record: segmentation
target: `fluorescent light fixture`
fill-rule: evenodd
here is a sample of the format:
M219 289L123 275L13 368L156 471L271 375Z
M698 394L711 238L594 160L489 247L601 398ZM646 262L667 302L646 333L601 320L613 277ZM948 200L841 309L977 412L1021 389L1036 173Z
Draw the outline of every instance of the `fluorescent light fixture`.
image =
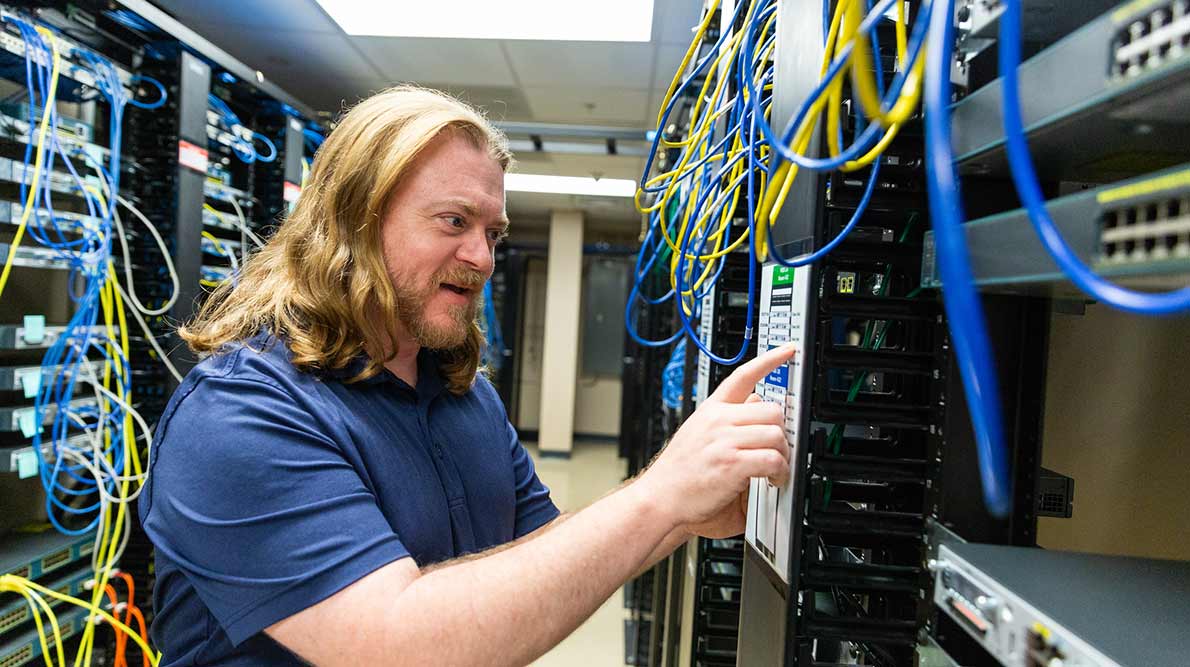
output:
M348 35L448 38L644 42L650 41L654 0L383 0L316 0Z
M620 179L580 177L510 173L505 175L505 191L562 194L566 194L617 197L633 197L637 189L637 182L627 179Z

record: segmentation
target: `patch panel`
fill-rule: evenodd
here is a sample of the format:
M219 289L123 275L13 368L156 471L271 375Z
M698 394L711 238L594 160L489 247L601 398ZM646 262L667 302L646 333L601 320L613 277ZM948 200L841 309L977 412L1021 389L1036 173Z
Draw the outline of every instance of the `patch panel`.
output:
M80 196L78 183L71 174L63 171L52 171L48 175L42 174L38 184L55 192L69 195ZM22 162L5 158L0 158L0 181L6 181L17 183L31 184L33 179L32 165L26 167ZM89 183L85 176L83 181L84 187Z
M66 595L77 596L86 591L86 583L93 580L94 576L89 567L83 567L75 571L58 576L42 584L48 588ZM0 636L24 624L32 618L28 605L22 597L13 596L8 603L0 607Z
M71 260L63 257L62 253L48 248L29 246L19 246L12 261L13 266L29 268L61 270L71 270L74 264ZM0 243L0 254L7 256L10 250L10 245L6 243Z
M56 208L52 215L44 209L37 209L34 214L43 226L50 227L55 220L66 231L74 231L69 228L75 224L83 229L92 230L99 229L102 221L97 217ZM0 223L19 224L25 207L21 203L0 200Z
M0 325L0 350L17 350L44 349L54 345L67 329L63 326L42 326L34 327L22 325ZM87 334L94 337L107 335L107 327L100 325L75 329L80 336ZM117 336L120 330L116 328L114 332Z
M221 217L210 211L204 210L202 218L204 226L212 227L229 231L240 232L240 226L230 221L231 214L225 214Z
M25 407L0 407L0 432L29 432L37 429L35 408L31 406ZM94 398L77 398L68 403L72 412L92 408L98 408L98 401ZM50 404L44 407L42 426L51 423L57 413L58 408L56 404Z
M29 456L35 456L32 445L24 447L12 448L0 448L0 473L17 473L25 476L25 462ZM81 448L87 446L91 437L83 432L65 439L64 445L76 448ZM54 452L55 442L43 441L41 448L41 456L43 460L51 462L54 458Z
M62 365L48 367L36 365L32 366L0 367L0 391L29 391L31 387L39 387L42 377L53 378L61 371ZM84 364L90 365L96 373L100 373L100 368L94 361L88 361Z
M41 644L36 630L34 629L6 642L0 643L0 667L18 667L42 657ZM89 612L82 608L72 608L71 610L58 614L60 632L59 637L63 642L82 630L85 626ZM55 650L52 640L47 642L51 651Z
M201 270L204 281L217 282L222 282L228 280L233 276L234 272L230 267L220 266L215 266L203 265Z
M89 534L81 537L63 535L48 529L44 532L34 533L12 532L5 539L5 548L0 554L0 573L11 574L32 580L36 580L53 571L91 555L94 545L94 534Z
M60 76L74 81L88 88L96 88L96 81L89 69L81 65L81 52L87 50L59 33L56 37L60 45L60 54L65 60L62 65ZM25 44L17 29L11 22L5 21L0 27L0 50L24 60L26 51ZM116 67L117 76L125 87L131 87L133 74L122 67ZM14 16L9 11L1 11L0 16Z
M235 254L239 254L243 245L240 241L228 240L230 239L219 238L217 243L224 248L224 250ZM220 251L215 242L207 238L203 238L202 247L204 253L215 256L221 257L225 256L224 252ZM236 231L239 231L237 226Z
M204 185L204 192L205 196L220 201L229 202L234 200L242 206L246 207L252 205L252 196L247 192L216 182L208 180Z

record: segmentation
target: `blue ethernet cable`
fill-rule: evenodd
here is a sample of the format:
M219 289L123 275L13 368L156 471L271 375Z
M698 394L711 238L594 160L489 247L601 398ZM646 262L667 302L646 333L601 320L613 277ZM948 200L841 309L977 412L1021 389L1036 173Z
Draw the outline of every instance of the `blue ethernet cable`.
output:
M950 112L950 77L954 37L953 18L953 0L933 0L941 5L930 16L924 95L929 202L946 312L975 437L983 498L988 511L995 517L1006 517L1011 506L1011 481L1001 413L999 385L981 302L975 287L962 223L964 215L951 143Z

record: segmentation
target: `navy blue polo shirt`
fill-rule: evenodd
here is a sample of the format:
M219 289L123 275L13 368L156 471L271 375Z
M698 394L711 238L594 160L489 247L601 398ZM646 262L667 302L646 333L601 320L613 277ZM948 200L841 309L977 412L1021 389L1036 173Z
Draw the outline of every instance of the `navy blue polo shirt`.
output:
M261 336L201 362L176 390L157 428L148 484L140 498L141 521L156 547L154 645L164 652L162 667L201 665L290 665L302 662L261 631L322 600L384 565L409 556L422 566L500 545L540 528L559 514L519 440L492 385L483 377L462 397L446 391L432 352L419 354L416 390L386 370L370 380L349 384L343 381L363 365L362 359L341 373L319 374L297 371L283 342Z

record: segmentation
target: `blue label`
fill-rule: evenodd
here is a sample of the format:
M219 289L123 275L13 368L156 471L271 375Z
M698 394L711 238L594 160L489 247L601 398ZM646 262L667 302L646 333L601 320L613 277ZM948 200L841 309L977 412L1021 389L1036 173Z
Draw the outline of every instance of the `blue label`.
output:
M784 388L788 388L788 374L789 368L787 363L781 365L769 373L766 377L764 382L771 386L775 386ZM769 350L776 349L776 346L770 346Z

